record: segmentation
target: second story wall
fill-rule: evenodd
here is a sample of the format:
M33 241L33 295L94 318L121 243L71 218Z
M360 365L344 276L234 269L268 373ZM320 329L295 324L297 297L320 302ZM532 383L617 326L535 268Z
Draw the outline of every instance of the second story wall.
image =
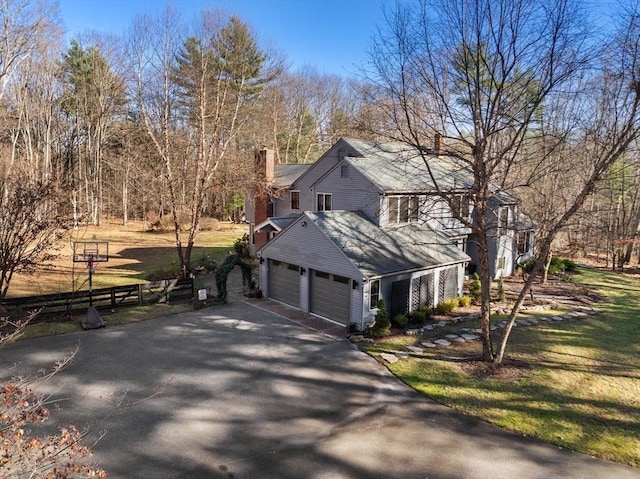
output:
M347 161L342 161L329 171L308 191L300 193L305 197L304 204L310 205L310 211L320 211L328 209L334 210L357 211L364 213L374 224L379 224L379 218L381 211L381 205L382 192L374 184Z
M329 150L303 175L292 185L292 191L300 191L300 211L317 211L317 198L314 189L316 184L324 178L327 173L333 169L347 157L352 156L362 156L355 149L344 140L340 140ZM331 209L339 209L334 207Z
M440 197L432 194L394 194L381 197L380 202L380 226L392 226L410 223L426 223L435 230L460 228L464 225L455 218L448 203ZM470 218L471 206L467 197L460 195L456 205L466 218Z

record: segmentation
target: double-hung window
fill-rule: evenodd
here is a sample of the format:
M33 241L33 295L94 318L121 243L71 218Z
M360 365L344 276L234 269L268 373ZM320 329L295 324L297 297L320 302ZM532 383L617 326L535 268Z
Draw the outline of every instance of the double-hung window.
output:
M370 309L376 309L378 306L378 302L380 298L380 280L375 280L370 282Z
M293 210L299 210L300 208L300 191L297 191L294 190L290 191L290 209Z
M332 208L332 195L329 193L317 193L317 211L330 211Z

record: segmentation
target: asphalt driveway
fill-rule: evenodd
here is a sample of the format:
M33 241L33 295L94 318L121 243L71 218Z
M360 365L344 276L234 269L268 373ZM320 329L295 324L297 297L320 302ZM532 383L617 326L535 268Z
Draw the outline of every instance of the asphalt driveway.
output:
M356 479L549 478L640 478L640 470L624 467L517 436L468 417L426 399L401 384L381 366L347 342L322 335L239 300L229 305L145 322L11 344L0 349L0 365L4 374L33 372L52 364L78 345L79 350L73 364L40 388L66 400L60 403L60 411L52 411L51 423L91 425L93 435L106 434L94 447L96 461L114 478Z

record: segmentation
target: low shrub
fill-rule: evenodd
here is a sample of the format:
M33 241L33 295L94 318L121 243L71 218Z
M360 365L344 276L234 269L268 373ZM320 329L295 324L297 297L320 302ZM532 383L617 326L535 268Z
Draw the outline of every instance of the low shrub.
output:
M466 295L458 298L458 306L461 307L466 307L470 306L472 299L470 296L466 296Z
M209 217L203 217L200 221L199 229L202 231L218 231L220 228L220 223L217 219Z
M557 257L553 256L551 260L548 271L549 274L554 275L564 272L573 273L577 272L578 268L576 263L570 259ZM524 273L530 273L534 266L537 258L533 257L528 260L520 266Z
M425 321L429 320L432 318L433 314L433 309L432 307L428 305L425 305L420 308L420 311L424 312L425 317Z
M191 265L192 269L197 270L195 271L202 270L208 272L212 272L216 270L217 266L215 259L211 256L206 254L198 257L193 258L191 261Z
M564 266L564 270L567 272L574 273L578 272L578 265L573 261L567 258L563 259Z
M428 319L428 315L426 313L423 309L420 309L412 311L409 314L409 322L417 324L423 324Z
M549 274L557 274L561 272L577 272L577 267L576 263L569 259L565 258L556 257L552 257L552 259L549 268Z
M399 314L394 317L392 321L392 325L397 327L399 328L403 328L407 326L408 322L409 321L407 316L403 314Z
M157 218L154 222L150 222L150 230L158 232L166 232L175 231L175 225L174 218L173 214L166 214ZM179 216L179 226L182 231L190 229L189 227L184 225L189 225L188 217L185 213Z
M436 314L441 315L446 315L451 313L458 305L458 298L454 298L447 300L443 301L437 305L436 304L435 310Z

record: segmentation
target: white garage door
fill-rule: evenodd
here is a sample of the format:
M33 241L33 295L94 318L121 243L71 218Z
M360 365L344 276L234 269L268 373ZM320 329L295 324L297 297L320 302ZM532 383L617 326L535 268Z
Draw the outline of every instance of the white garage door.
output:
M346 324L350 323L351 291L351 281L349 278L315 270L311 271L311 312L315 313L321 316L332 319L341 323Z
M269 297L299 308L300 290L300 266L284 262L273 260L269 260Z

